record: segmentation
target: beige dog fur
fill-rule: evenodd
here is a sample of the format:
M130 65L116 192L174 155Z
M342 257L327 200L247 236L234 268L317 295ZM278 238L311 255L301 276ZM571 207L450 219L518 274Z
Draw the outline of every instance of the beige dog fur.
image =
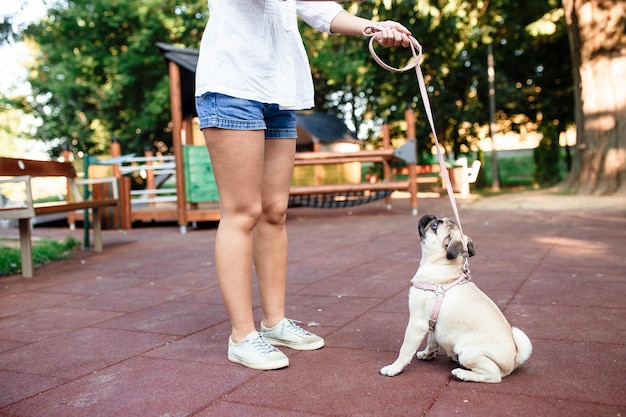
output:
M398 358L393 364L383 367L380 371L381 375L394 376L400 373L412 360L424 338L428 334L427 347L416 354L418 359L429 360L435 358L439 346L445 350L449 357L462 366L451 371L455 378L465 381L497 383L530 357L532 350L531 342L524 332L510 325L495 303L470 281L450 288L445 294L434 330L428 328L436 296L435 292L412 287L409 292L409 303L410 317ZM431 284L444 284L458 279L465 261L464 246L459 227L450 219L426 215L419 220L419 230L422 253L421 262L412 282L423 282ZM469 257L474 254L473 242L465 235Z

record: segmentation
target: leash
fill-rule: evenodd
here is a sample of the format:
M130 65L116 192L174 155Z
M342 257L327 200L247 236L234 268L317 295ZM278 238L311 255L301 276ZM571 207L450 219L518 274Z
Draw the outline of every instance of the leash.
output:
M410 44L410 48L413 58L407 65L402 68L395 68L382 61L375 51L374 46L374 41L380 37L380 30L374 26L368 26L363 31L364 36L370 37L369 50L374 60L383 68L391 72L400 73L414 68L416 73L419 88L425 111L435 142L440 169L457 223L462 237L464 236L456 202L448 172L438 139L435 128L430 104L422 71L419 63L422 56L422 52L423 48L413 36L409 36ZM463 240L465 261L464 270L469 272L467 245L464 238Z

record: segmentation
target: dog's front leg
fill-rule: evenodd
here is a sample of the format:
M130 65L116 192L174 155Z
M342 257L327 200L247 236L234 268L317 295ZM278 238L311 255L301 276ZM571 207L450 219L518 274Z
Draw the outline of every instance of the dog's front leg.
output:
M431 360L435 358L438 351L439 345L434 334L434 330L430 330L428 336L427 346L426 346L425 350L421 351L417 353L417 358L421 360Z
M400 350L399 355L395 362L390 365L383 367L380 371L380 375L390 376L394 376L400 373L411 362L427 332L419 325L419 321L412 317L411 317L407 326L403 343Z

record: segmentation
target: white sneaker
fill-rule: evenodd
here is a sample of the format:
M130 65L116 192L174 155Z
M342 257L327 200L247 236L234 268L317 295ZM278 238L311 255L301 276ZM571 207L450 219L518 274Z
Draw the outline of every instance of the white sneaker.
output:
M290 319L284 318L275 326L271 328L266 327L261 322L261 333L267 342L274 346L283 346L298 350L315 350L324 347L324 339L303 329Z
M242 341L235 343L229 337L228 355L228 359L233 362L241 364L249 368L261 370L270 370L283 368L289 366L289 360L287 356L272 346L266 341L261 333L255 331L247 335Z

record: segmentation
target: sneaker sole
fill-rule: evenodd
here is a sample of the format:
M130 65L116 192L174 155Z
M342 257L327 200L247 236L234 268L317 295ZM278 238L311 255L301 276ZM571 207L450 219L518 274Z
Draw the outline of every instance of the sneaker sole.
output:
M234 355L229 354L228 359L232 362L245 366L252 369L261 370L273 370L285 368L289 365L289 359L287 358L279 361L256 363L247 361Z
M306 351L311 350L316 350L324 347L325 343L323 339L319 341L314 343L304 344L300 344L282 340L274 339L264 336L265 340L272 346L278 346L290 348L296 350Z

